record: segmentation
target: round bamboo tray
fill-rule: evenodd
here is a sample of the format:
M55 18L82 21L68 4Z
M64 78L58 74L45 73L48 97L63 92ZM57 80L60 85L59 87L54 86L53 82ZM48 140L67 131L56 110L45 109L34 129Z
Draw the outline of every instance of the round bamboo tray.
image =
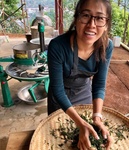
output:
M66 114L60 109L53 113L45 119L41 121L34 133L31 140L29 150L72 150L74 149L70 148L69 147L71 143L63 144L63 147L58 146L63 142L60 138L56 138L50 134L50 131L53 129L58 129L59 127L59 123L57 123L59 116L62 123L65 122L66 119L70 119L68 115ZM122 114L118 112L113 109L107 107L103 107L103 111L102 112L103 118L104 118L108 119L109 123L111 120L112 124L113 125L121 125L125 124L128 128L129 126L129 119ZM129 150L129 138L124 139L126 140L117 141L119 142L117 144L113 143L111 149L114 150ZM91 112L92 114L93 106L91 105L78 105L74 107L79 114L83 114L85 112L83 111ZM128 132L124 132L124 136L128 138L129 134ZM115 137L112 136L113 141L115 141Z

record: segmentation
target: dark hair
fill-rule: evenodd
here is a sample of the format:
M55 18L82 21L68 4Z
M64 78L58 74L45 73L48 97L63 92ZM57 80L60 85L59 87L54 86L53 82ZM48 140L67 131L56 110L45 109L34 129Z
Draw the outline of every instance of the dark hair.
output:
M99 57L97 56L100 56L102 60L106 60L105 56L106 54L106 48L107 48L109 44L108 35L110 33L111 27L111 5L110 0L94 0L97 2L102 2L105 6L106 7L109 20L108 21L108 26L107 31L105 31L101 37L94 43L95 51L96 51L95 56L96 56L96 60L99 61ZM76 7L74 15L74 19L70 26L69 30L67 31L69 32L73 30L75 25L76 20L80 12L83 5L89 1L91 0L79 0Z

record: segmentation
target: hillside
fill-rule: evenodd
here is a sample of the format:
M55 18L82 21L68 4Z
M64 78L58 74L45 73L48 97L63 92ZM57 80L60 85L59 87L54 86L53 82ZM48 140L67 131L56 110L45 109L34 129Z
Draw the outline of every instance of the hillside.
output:
M38 7L39 4L45 7L47 7L54 8L55 6L55 1L53 0L48 0L50 1L46 0L38 0L34 1L30 0L26 0L26 4L27 8L34 8Z

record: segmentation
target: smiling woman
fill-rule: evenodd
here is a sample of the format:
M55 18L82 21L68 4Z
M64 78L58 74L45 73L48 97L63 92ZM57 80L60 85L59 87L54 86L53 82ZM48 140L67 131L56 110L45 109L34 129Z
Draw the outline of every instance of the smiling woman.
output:
M111 17L111 7L110 0L79 0L75 10L74 19L70 26L69 31L51 40L48 49L48 62L50 82L48 94L48 115L55 111L61 108L73 119L79 128L80 132L78 146L80 150L84 150L88 149L91 145L89 138L89 134L92 133L96 140L99 139L97 134L91 125L90 125L79 116L73 107L73 105L84 104L93 104L93 121L102 131L104 138L108 138L106 145L108 150L112 142L110 136L106 137L109 133L101 121L101 116L104 98L105 96L105 88L108 69L113 49L113 45L112 41L108 37L108 32L110 31ZM91 77L94 79L91 81Z

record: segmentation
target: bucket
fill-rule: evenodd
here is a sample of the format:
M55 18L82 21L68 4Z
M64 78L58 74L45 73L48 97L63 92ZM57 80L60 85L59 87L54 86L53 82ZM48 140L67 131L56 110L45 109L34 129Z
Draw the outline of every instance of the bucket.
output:
M39 38L38 26L32 26L31 29L31 39Z
M52 38L53 36L53 29L54 31L53 27L47 26L45 26L44 38L45 37ZM31 39L39 38L38 26L32 26L31 29Z
M54 38L58 36L59 34L59 30L53 30L53 36Z
M113 43L114 47L120 47L121 37L117 36L116 35L113 39Z
M29 41L30 43L31 37L31 33L26 33L25 35L28 43Z
M31 43L25 42L23 42L19 44L13 46L14 58L23 59L31 59L33 55L37 52L40 52L40 45L35 45Z

